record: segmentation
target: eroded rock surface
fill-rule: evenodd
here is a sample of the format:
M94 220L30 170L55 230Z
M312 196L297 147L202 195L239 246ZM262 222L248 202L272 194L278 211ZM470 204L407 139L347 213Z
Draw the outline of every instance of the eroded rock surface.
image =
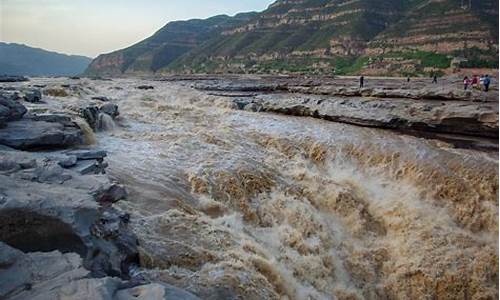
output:
M375 119L388 114L432 120L439 111L456 113L477 107L481 113L496 109L496 102L477 103L460 100L377 99L361 96L347 97L345 105L334 101L335 110L325 103L339 96L292 93L285 90L267 92L199 91L189 87L195 83L211 84L209 80L198 79L162 82L133 79L71 82L71 86L86 93L78 97L45 97L43 103L25 104L33 110L65 110L75 113L79 107L90 104L92 96L108 96L121 108L116 130L95 133L99 146L45 153L26 153L0 146L7 159L0 163L1 179L10 187L1 191L0 202L18 210L25 201L36 213L15 212L24 220L42 222L61 231L59 235L82 241L84 251L60 247L44 249L67 254L97 249L96 256L82 258L81 264L90 274L87 279L71 281L63 291L76 299L85 292L98 299L100 291L117 291L113 294L156 299L165 293L162 283L173 285L205 299L489 299L498 297L498 160L497 153L460 148L433 138L418 138L395 131L275 113L262 113L263 101L283 104L292 99L302 106ZM107 163L106 174L82 175L73 168L83 162L95 162L101 158ZM37 240L51 240L50 245L59 245L58 240L42 231L30 230ZM288 79L279 79L282 86L321 86L322 80L286 84ZM66 79L36 79L36 84L67 85ZM110 279L109 274L127 273L130 278ZM141 84L155 86L146 92L135 88ZM23 247L15 236L8 236L9 242ZM126 284L126 288L115 288L117 280ZM41 196L33 195L32 190L41 190ZM19 288L12 294L27 293ZM134 236L138 243L134 249Z
M364 126L404 130L410 129L424 131L462 134L494 138L498 137L498 112L493 104L480 104L454 101L445 103L432 100L423 100L417 101L402 99L347 97L304 96L293 94L281 94L258 96L244 104L237 102L238 107L244 106L244 110L271 112L297 116L304 116Z
M0 299L107 299L182 299L193 300L199 298L185 291L164 283L151 283L139 274L140 264L137 236L129 229L130 215L112 205L127 197L126 187L103 175L109 164L104 161L107 151L93 148L63 149L83 143L81 128L73 122L71 113L26 114L26 108L15 100L2 97L6 126L0 129ZM110 107L110 114L117 116L117 107ZM39 150L44 149L38 152L25 152L18 149Z

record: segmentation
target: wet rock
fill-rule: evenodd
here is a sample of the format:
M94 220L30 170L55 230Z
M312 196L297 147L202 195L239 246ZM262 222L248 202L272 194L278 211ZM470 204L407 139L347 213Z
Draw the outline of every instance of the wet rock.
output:
M32 169L28 169L16 175L25 180L35 181L41 183L47 183L51 184L53 183L57 183L61 184L71 179L72 177L70 174L66 173L62 167L56 163L50 162Z
M29 78L22 76L16 76L4 75L0 75L0 82L22 82L29 81Z
M98 97L93 97L90 99L104 102L110 102L111 100L110 98L102 96L96 96Z
M150 90L154 89L154 87L150 85L141 85L136 87L138 88L136 89L145 90Z
M60 299L127 300L135 299L150 300L195 300L200 299L185 291L166 284L146 283L136 283L124 281L117 278L106 277L102 278L91 278L89 271L84 268L81 257L74 253L62 253L58 251L43 253L24 253L5 244L0 242L0 288L0 298L12 300L28 299L37 300Z
M20 170L8 173L0 173L0 181L2 185L0 190L3 200L0 204L0 240L14 247L26 252L48 251L75 252L80 254L84 258L84 262L88 269L103 276L110 275L124 278L128 276L128 268L137 263L136 239L127 227L129 216L113 208L100 209L93 195L104 191L113 192L109 190L113 185L106 177L91 176L84 178L73 172L63 169L53 161L49 161L46 165L40 166L32 170ZM20 158L14 155L13 159Z
M0 298L4 299L9 298L23 299L18 294L30 290L34 285L56 277L63 273L70 272L64 277L67 279L78 274L83 278L88 272L81 267L81 259L78 254L63 254L57 251L45 253L36 253L26 254L19 250L11 247L0 241L0 279Z
M105 186L94 193L94 198L95 198L97 202L105 204L114 203L124 199L127 197L127 192L124 186L120 184L116 183L112 183L108 186Z
M27 110L23 105L9 98L2 94L0 94L0 124L4 124L9 121L18 120L22 118L26 114Z
M98 107L94 105L89 105L91 106L84 107L79 109L79 114L82 118L86 120L89 125L94 131L97 129L97 125L100 111Z
M0 172L10 172L17 171L21 169L20 164L13 160L0 158Z
M79 127L72 122L71 125L52 122L36 121L29 119L24 119L17 121L9 122L5 128L0 129L0 144L2 144L17 149L52 148L63 148L83 143L83 135Z
M75 166L77 162L77 157L73 155L61 155L51 159L55 160L58 164L58 165L64 168L69 168Z
M107 163L101 162L103 161L91 160L84 160L86 161L81 161L77 162L77 164L70 168L81 175L96 174L105 174L105 170L108 166Z
M40 102L42 98L42 93L37 89L31 89L33 90L28 90L24 91L24 100L28 102L35 103Z
M32 120L37 121L42 121L52 123L59 123L64 125L65 126L70 126L70 127L74 124L69 116L65 115L55 114L43 114L39 115L35 115L28 117Z
M128 277L131 268L134 268L139 265L138 242L136 237L128 229L128 224L131 216L110 207L102 210L98 219L91 227L90 231L94 240L94 247L90 250L93 256L88 265L94 276L98 277L106 275Z
M112 117L112 118L116 118L119 114L118 106L115 104L111 103L107 103L100 107L100 111Z
M107 156L107 152L103 150L89 149L83 149L81 150L73 150L65 152L66 155L69 155L76 156L78 160L85 160L102 159Z
M412 130L424 132L432 132L468 135L490 138L498 138L498 109L488 108L471 102L465 103L458 101L453 102L448 101L445 107L432 100L423 100L417 101L403 98L397 99L364 98L360 97L330 97L311 95L287 94L279 95L262 95L254 98L253 103L257 103L261 111L278 113L287 115L312 117L337 122L373 127L402 130ZM369 94L373 91L365 89Z
M118 105L110 103L106 103L100 107L93 105L88 106L80 109L79 112L80 116L85 119L91 128L95 131L102 129L106 129L108 124L105 122L103 122L103 114L111 117L110 120L118 116L119 114Z

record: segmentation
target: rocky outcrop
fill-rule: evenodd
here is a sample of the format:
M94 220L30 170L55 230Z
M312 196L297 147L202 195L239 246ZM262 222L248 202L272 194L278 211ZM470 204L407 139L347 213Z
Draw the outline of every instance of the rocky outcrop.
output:
M196 296L168 284L150 283L141 276L138 239L129 228L130 215L112 205L128 196L124 186L104 175L107 164L104 160L107 155L106 151L92 148L63 149L82 143L82 131L66 114L45 114L39 115L27 114L27 109L16 100L0 95L2 117L5 127L0 130L0 298L9 300L32 299L100 299L104 300L119 299L176 299L197 300ZM107 104L100 109L111 118L118 116L118 107L113 104ZM25 152L20 150L34 151L43 148L44 152Z
M6 122L21 119L28 110L21 104L12 99L12 97L8 97L4 95L0 95L0 127L5 126Z
M194 300L199 299L189 293L169 285L152 283L132 283L113 277L91 278L89 271L84 268L81 257L74 253L62 253L58 251L46 252L24 253L0 241L0 281L0 298L5 299L31 299L35 300L56 299L87 299L104 300L115 299L119 300L138 299L149 300L147 299L164 300L176 299L183 300Z
M22 76L16 76L4 75L0 75L0 82L22 82L29 81L29 78Z
M39 102L42 98L42 94L40 90L36 89L29 89L24 92L24 97L25 101L33 103L35 103Z
M79 108L78 112L81 117L86 120L90 127L95 131L112 129L113 126L114 128L113 119L119 116L119 110L117 105L112 103L106 103L100 106L93 104Z
M112 103L106 103L100 107L100 111L112 117L113 119L119 116L119 110L117 105Z
M27 149L46 148L57 148L66 147L83 143L83 136L80 128L74 122L65 122L63 123L57 122L37 121L30 118L26 118L18 121L9 122L6 127L0 130L0 144L3 144L13 148L27 150Z
M440 101L417 101L401 99L365 98L357 96L347 98L339 97L305 96L285 94L283 95L260 96L248 101L235 100L236 107L246 110L271 112L289 115L313 117L327 120L364 126L402 130L411 130L470 135L492 138L498 138L498 111L489 105L464 104L459 102L447 103L445 107Z

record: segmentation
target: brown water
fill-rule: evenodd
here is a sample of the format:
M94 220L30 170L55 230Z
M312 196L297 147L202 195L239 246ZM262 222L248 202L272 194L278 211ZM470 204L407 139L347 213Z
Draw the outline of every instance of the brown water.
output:
M381 130L364 128L318 120L231 110L229 99L208 95L171 83L146 83L156 86L152 91L141 91L133 88L143 83L136 80L116 80L112 82L87 82L95 93L116 99L122 114L114 130L97 134L97 145L109 151L110 173L129 188L130 198L119 205L133 213L133 226L140 239L145 276L183 287L207 299L388 299L470 299L498 295L498 161L496 155L468 150L453 149L444 143L401 135ZM66 105L76 99L66 99Z

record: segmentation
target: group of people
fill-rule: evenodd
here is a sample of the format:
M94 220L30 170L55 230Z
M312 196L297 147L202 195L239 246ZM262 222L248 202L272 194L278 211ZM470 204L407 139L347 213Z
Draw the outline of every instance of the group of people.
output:
M468 76L464 76L464 90L468 90L469 87L480 89L482 89L486 92L490 91L489 90L489 87L491 83L491 79L488 74L480 77L478 75L474 75L470 80ZM359 84L360 88L364 88L364 76L360 76L359 80ZM437 84L437 76L435 75L433 76L432 77L432 82L433 84ZM407 80L408 84L410 82L410 78L408 76Z
M482 89L481 87L483 87L485 92L488 92L491 81L490 76L486 75L479 77L478 75L474 75L471 79L467 76L465 76L463 82L464 86L464 90L468 90L469 87L475 88Z

